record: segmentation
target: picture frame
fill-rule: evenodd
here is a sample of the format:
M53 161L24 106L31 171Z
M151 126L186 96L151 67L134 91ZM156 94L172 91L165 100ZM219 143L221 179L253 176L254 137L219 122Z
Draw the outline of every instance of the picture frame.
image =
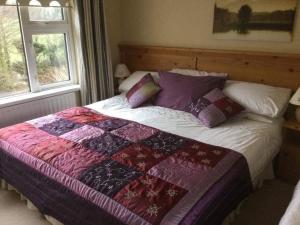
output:
M271 41L288 42L292 41L298 0L223 0L216 0L215 4L214 13L213 34L215 39L242 40L265 41Z

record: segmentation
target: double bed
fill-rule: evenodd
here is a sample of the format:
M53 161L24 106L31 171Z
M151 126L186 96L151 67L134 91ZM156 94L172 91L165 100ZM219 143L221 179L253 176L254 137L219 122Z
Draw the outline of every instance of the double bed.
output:
M135 109L131 109L124 95L120 95L107 100L90 105L85 108L74 108L11 127L5 128L0 133L1 137L0 146L3 151L0 153L2 177L30 200L40 209L42 213L54 217L66 224L102 224L98 218L103 218L103 224L194 224L219 224L227 213L234 209L244 197L251 193L253 187L266 178L266 170L271 168L272 160L277 153L280 145L280 121L272 123L257 122L241 118L230 121L226 124L214 129L209 129L199 125L199 122L188 113L160 107L148 106ZM211 151L228 152L228 157L219 161L216 167L210 167L201 161L184 164L176 154L189 153L193 146L199 143L193 141L181 150L177 148L175 154L154 162L148 157L148 144L139 139L144 135L148 136L149 128L153 134L158 130L165 135L178 135L179 139L169 136L176 144L166 141L167 149L177 145L178 140L193 140L209 144L199 148L199 152L204 154ZM150 206L144 209L138 203L133 206L122 201L130 196L128 193L134 193L139 190L139 185L131 183L136 181L136 177L142 181L158 178L153 185L161 188L150 190L154 192L158 191L161 198L166 190L173 190L175 196L183 194L181 204L164 214L157 220L153 220L145 215ZM86 142L107 134L101 134L102 130L107 130L115 137L122 137L126 140L131 140L134 144L123 148L116 153L108 154L112 157L103 159L102 151L92 145L106 145L107 149L115 150L109 146L125 144L114 138L117 143L90 142L87 147ZM147 156L145 160L146 170L138 168L140 161L133 159L125 162L121 159L123 154L132 155L136 144L141 148L138 152ZM102 172L106 169L113 174L113 180L97 180L97 176L104 176ZM113 171L120 168L127 170L126 179ZM113 193L107 190L106 184L113 185ZM96 117L98 128L101 122L101 129L97 128L93 121ZM137 130L139 134L128 133L128 130ZM149 194L147 189L141 196L145 197ZM69 121L77 122L71 128ZM57 126L56 121L67 124ZM205 200L205 205L195 206ZM118 182L126 182L117 187ZM123 124L119 129L116 123ZM121 162L124 166L114 165ZM214 158L205 157L205 159L214 160ZM211 215L207 215L207 206ZM157 209L162 208L157 202ZM189 197L185 191L192 193ZM77 143L84 148L72 144ZM228 198L222 198L225 193ZM108 215L115 215L116 219ZM206 192L201 194L203 188ZM150 150L155 152L155 147ZM160 148L157 154L162 152ZM144 172L140 174L130 174ZM154 199L152 203L158 201Z
M236 117L213 129L202 126L196 118L189 113L157 106L147 105L132 110L124 94L83 107L77 107L9 127L0 129L0 179L12 186L52 221L57 220L66 225L135 224L196 224L213 225L221 224L256 187L262 184L263 180L273 176L272 161L279 151L281 143L281 117L268 122L257 121L243 117ZM166 49L130 47L122 46L121 51L122 60L132 69L166 70L175 65L195 69L205 53L188 49ZM266 66L257 61L260 56L266 59L279 60L284 68L297 65L296 60L299 56L279 56L261 55L227 52L207 52L208 56L201 66L212 66L219 69L228 64L228 60L239 59L238 65L243 68L230 72L240 80L249 72L253 72L249 64L256 68ZM280 72L276 66L273 70L273 78L264 77L267 83L276 85ZM284 87L295 89L295 83L282 78ZM262 76L254 72L254 81ZM246 64L241 60L240 56L245 56Z

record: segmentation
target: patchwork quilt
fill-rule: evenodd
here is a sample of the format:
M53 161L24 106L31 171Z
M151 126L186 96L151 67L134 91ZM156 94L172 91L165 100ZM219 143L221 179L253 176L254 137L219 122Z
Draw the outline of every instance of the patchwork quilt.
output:
M252 186L247 162L242 155L232 150L210 145L182 137L131 121L110 117L83 107L76 107L61 112L5 128L0 129L0 176L16 188L33 202L42 212L70 225L127 224L219 224L252 190Z

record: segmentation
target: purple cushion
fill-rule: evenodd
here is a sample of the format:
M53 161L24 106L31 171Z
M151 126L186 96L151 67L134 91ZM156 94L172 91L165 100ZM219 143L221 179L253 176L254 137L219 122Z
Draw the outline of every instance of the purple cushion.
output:
M146 74L144 77L129 90L126 95L128 101L132 108L138 107L139 106L151 99L154 95L160 91L160 87L156 84L151 75L152 74Z
M244 110L242 106L232 100L228 97L224 95L222 91L216 88L194 102L189 105L188 110L194 115L206 126L211 128L216 126L224 122L228 119L238 114Z
M198 77L192 76L188 76L175 73L167 72L160 72L159 85L162 89L158 95L154 103L155 105L178 110L186 111L187 107L191 102L196 101L200 97L204 95L211 90L215 88L223 89L226 79L225 77L205 76Z

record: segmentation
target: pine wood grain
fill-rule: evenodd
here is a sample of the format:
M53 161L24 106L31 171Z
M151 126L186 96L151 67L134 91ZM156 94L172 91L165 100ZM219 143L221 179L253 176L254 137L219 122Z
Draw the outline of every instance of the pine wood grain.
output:
M211 72L225 72L229 74L230 79L260 83L276 86L289 88L296 90L300 85L300 54L267 53L261 52L238 51L213 50L190 48L154 47L150 46L124 45L120 45L121 62L126 63L131 71L142 70L160 71L169 70L175 68L183 68L203 70Z

